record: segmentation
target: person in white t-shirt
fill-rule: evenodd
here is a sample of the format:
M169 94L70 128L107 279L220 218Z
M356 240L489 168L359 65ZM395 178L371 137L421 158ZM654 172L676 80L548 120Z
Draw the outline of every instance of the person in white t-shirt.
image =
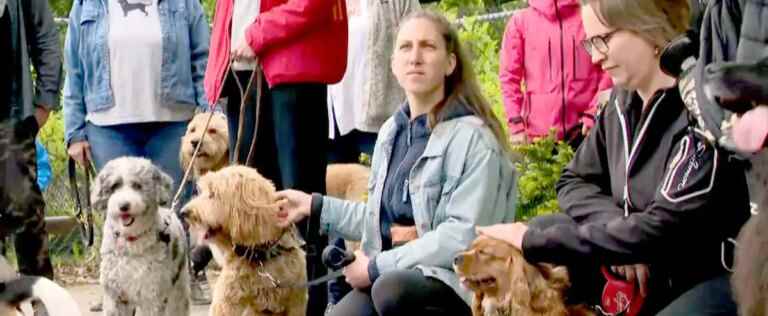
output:
M66 71L63 104L66 142L69 155L83 165L93 162L98 170L111 160L123 156L137 156L149 159L174 179L174 193L180 184L183 174L178 157L183 136L189 121L197 110L209 110L203 87L203 79L208 57L210 33L208 21L198 0L74 0L70 15L64 52ZM100 310L100 304L96 304L91 310ZM205 281L204 277L195 280Z

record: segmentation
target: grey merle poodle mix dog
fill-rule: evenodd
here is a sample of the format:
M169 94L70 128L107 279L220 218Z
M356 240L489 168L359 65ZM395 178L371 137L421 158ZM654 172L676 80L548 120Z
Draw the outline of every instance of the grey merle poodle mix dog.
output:
M186 237L181 223L175 214L167 207L170 201L172 179L145 158L123 157L111 161L102 169L92 187L92 200L94 209L105 212L105 219L101 252L100 282L105 292L103 308L106 315L118 315L173 316L189 314L189 276L187 264Z

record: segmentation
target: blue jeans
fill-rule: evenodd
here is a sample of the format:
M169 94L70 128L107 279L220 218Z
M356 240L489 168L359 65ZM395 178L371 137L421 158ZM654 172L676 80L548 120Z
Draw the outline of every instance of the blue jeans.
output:
M175 193L183 176L183 171L180 165L179 158L181 143L181 137L185 134L188 121L179 122L158 122L125 124L109 126L98 126L87 122L85 129L86 135L91 147L92 156L97 170L101 170L110 160L125 156L135 156L147 158L173 179L174 183L173 195Z

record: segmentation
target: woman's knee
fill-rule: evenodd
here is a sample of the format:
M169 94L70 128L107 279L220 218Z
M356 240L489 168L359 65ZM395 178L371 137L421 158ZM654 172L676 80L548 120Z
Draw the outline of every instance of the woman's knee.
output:
M374 283L371 290L371 296L377 312L381 315L400 315L405 313L409 308L408 299L413 297L413 287L409 286L415 277L423 277L419 271L411 270L403 270L386 273L380 276Z

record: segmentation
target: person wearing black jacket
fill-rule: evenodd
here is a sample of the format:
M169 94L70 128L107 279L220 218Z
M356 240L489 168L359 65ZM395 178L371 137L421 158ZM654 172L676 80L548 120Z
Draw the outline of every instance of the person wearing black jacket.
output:
M35 138L39 129L46 123L49 112L58 107L62 73L62 58L58 33L47 0L0 0L0 58L4 63L0 80L0 124L7 128L13 125L14 132L12 143L21 145L20 154L23 164L16 165L27 179L20 179L7 172L14 169L3 168L0 172L0 185L16 186L30 184L29 189L34 191L36 203L24 203L24 209L0 209L0 218L5 214L5 220L0 219L0 226L11 225L15 227L0 227L0 248L2 248L3 228L16 233L14 240L19 270L23 274L41 276L52 279L54 273L48 251L48 238L44 221L44 206L41 193L36 185ZM45 310L38 307L38 302L33 302L37 315L44 315ZM8 132L0 136L11 138ZM35 77L31 71L33 67L35 71Z
M732 300L728 280L732 247L729 238L734 238L749 215L748 195L742 166L733 162L726 153L708 143L695 129L678 91L675 79L662 72L659 66L659 50L686 29L688 6L685 0L631 1L623 0L582 0L582 16L587 37L585 46L595 62L608 72L617 86L592 131L565 170L557 186L558 200L562 213L532 219L528 225L522 223L504 224L478 228L479 233L507 241L520 249L529 262L547 262L569 266L574 288L571 299L595 303L600 296L603 278L598 272L600 266L612 267L613 271L630 280L638 280L641 293L647 295L641 315L736 315L736 307Z

